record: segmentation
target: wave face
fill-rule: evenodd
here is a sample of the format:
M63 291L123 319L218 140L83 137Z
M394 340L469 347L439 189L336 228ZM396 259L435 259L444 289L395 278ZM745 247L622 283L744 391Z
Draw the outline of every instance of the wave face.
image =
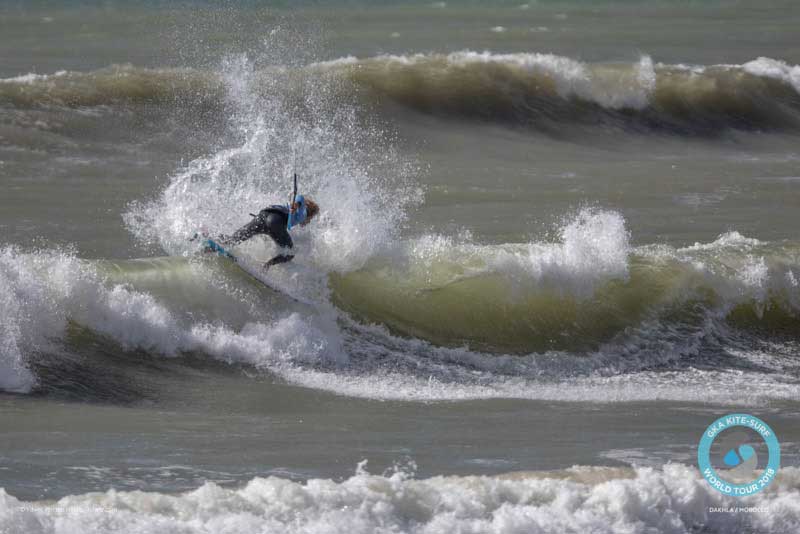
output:
M419 337L444 346L468 346L496 352L528 353L549 351L592 352L609 343L625 342L634 330L652 324L675 329L675 337L706 328L709 320L737 332L752 328L789 333L800 317L800 289L798 283L800 250L797 243L763 243L731 231L713 242L678 249L666 246L631 247L623 218L617 212L584 209L560 229L560 243L481 245L433 235L408 242L396 254L374 260L365 269L333 278L334 299L343 308L369 322L382 324L403 335Z
M800 122L800 67L763 57L742 65L692 66L655 64L646 55L636 64L588 64L569 58L547 54L501 54L460 52L447 55L384 56L362 60L353 59L328 63L329 68L344 69L352 79L401 104L427 113L513 123L554 130L559 124L601 124L605 126L668 131L679 133L708 133L727 128L760 129L796 129Z
M532 127L557 135L561 127L577 125L689 134L711 134L728 129L797 131L800 127L800 68L776 59L762 57L740 65L674 65L655 63L646 55L634 64L584 63L568 57L536 53L497 54L466 51L448 54L387 55L360 59L352 57L301 66L259 68L248 73L250 91L266 93L282 90L284 99L302 107L312 103L305 100L308 85L327 84L328 91L371 96L369 101L393 114L392 104L444 117L490 121ZM0 80L0 101L16 107L65 106L71 107L134 104L200 105L227 111L229 74L191 69L146 69L123 64L91 72L62 71L49 75L31 74Z
M415 479L401 472L385 476L370 475L361 465L355 475L341 482L317 478L301 483L277 477L256 478L240 489L225 489L209 482L192 492L176 495L156 493L114 491L71 496L52 502L22 503L0 489L0 528L8 532L49 533L205 532L232 533L256 531L287 532L338 532L391 533L475 532L608 533L616 532L715 533L744 532L763 533L790 533L800 526L800 471L791 467L782 468L770 488L753 496L739 499L722 496L701 479L696 469L680 464L666 464L663 469L639 468L574 467L563 471L514 473L495 477L468 476ZM736 513L720 511L734 508L746 509Z

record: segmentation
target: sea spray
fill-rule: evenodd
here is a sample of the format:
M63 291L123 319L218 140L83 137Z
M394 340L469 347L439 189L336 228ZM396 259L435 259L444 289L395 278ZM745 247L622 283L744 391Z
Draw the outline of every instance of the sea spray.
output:
M312 232L298 228L296 240L302 247L301 255L324 271L333 270L345 271L359 268L371 256L395 240L410 207L420 202L422 192L413 180L416 168L413 162L403 159L392 147L390 137L377 126L362 122L351 104L330 92L329 81L310 79L301 87L303 106L297 107L293 98L281 92L284 78L276 72L273 79L266 86L245 56L224 60L220 71L230 108L229 147L192 161L173 175L168 186L151 202L133 204L124 217L131 231L144 241L157 243L170 254L190 254L193 249L185 239L200 227L214 233L230 233L249 220L249 215L268 205L285 202L292 174L297 171L302 192L320 204L321 210Z

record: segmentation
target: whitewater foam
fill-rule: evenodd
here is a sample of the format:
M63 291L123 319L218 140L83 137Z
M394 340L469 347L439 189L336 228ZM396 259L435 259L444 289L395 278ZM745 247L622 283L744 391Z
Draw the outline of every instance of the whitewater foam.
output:
M430 289L440 288L457 282L491 274L498 274L514 282L515 287L520 287L552 290L561 294L582 297L589 297L598 285L616 279L627 280L630 254L629 234L623 217L617 212L585 207L572 216L564 218L562 226L558 230L558 241L552 243L535 241L525 244L484 245L475 243L468 233L453 237L436 234L428 234L407 240L390 251L391 269L399 271L394 275L400 280L421 280ZM386 268L381 261L380 268Z
M755 60L745 63L741 67L744 71L754 75L776 79L790 84L799 95L800 93L800 65L792 66L783 61L764 57L760 57Z
M64 76L68 74L68 71L61 70L51 74L45 74L29 73L12 77L0 79L0 83L9 83L32 84L35 82L45 81L50 79Z
M67 256L55 255L56 265L52 265L48 258L39 255L25 256L13 247L0 248L0 304L0 332L2 336L0 347L0 390L27 392L35 385L35 378L27 367L29 354L47 347L47 332L59 332L65 326L64 319L53 312L55 302L69 297L69 293L59 281L68 279L74 270L72 262ZM42 280L46 272L51 280Z
M354 475L340 482L323 479L296 482L279 477L255 478L241 488L224 488L209 482L191 492L175 495L158 493L110 491L65 497L55 502L21 502L0 489L0 529L40 534L55 532L71 533L114 532L186 533L293 532L316 533L329 532L378 533L503 532L580 533L653 532L685 534L699 530L710 533L748 532L759 533L789 533L800 527L800 473L796 468L783 467L770 488L753 496L737 499L724 496L705 483L695 468L681 464L668 464L659 469L640 467L629 469L598 467L574 467L561 471L511 473L499 476L439 476L418 480L401 471L383 476L368 474L363 461Z
M248 322L240 330L221 324L192 321L191 314L177 313L149 293L134 290L130 285L109 282L93 265L66 253L47 251L24 253L12 248L4 248L0 254L0 291L3 295L2 318L4 341L0 355L0 386L3 390L29 392L36 383L27 365L36 353L47 353L54 343L62 343L69 321L112 339L124 349L141 349L168 357L199 351L226 362L240 362L279 372L282 365L294 362L335 365L347 362L334 320L328 313L301 316L298 312L284 312L268 323Z
M5 273L0 270L0 308L6 316L0 322L0 390L15 392L28 392L34 384L34 378L31 372L25 367L23 351L24 344L23 331L19 320L13 320L22 316L17 299L11 293L9 289L12 284Z

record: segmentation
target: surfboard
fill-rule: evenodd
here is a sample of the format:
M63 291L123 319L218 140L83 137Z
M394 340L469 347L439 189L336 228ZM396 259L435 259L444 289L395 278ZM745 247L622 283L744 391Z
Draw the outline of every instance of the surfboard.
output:
M259 263L254 262L245 257L237 255L212 239L207 237L203 242L204 250L209 253L214 253L231 261L239 268L260 283L266 286L270 289L296 302L307 305L314 306L313 302L305 298L292 293L289 289L281 286L277 281L270 278Z
M222 246L210 238L206 238L203 243L204 248L208 252L215 252L219 255L226 257L237 263L237 259L233 254L228 251Z

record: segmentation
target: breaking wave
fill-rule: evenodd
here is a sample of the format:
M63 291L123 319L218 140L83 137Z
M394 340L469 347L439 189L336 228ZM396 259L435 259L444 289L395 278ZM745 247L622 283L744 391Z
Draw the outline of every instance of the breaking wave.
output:
M340 482L320 478L298 483L281 477L255 478L241 488L224 488L209 482L193 491L175 495L140 491L128 492L114 491L68 496L57 501L22 502L0 489L0 529L31 534L112 532L121 533L217 532L221 534L257 531L318 533L335 531L359 533L518 532L565 533L659 532L677 534L695 532L718 533L741 532L785 534L800 529L800 473L793 467L783 467L769 489L746 498L725 497L705 482L695 468L680 464L668 464L660 469L646 468L574 467L560 471L511 473L498 476L440 476L418 480L401 471L382 476L369 474L362 462L354 475Z
M705 133L727 128L797 128L800 122L800 67L768 58L760 58L742 65L691 66L656 64L646 55L635 64L587 64L567 57L533 53L502 54L459 52L446 55L381 56L362 60L352 58L326 63L327 68L345 70L351 78L382 96L414 109L442 115L500 121L549 128L565 123L599 124L629 128L651 128L679 133Z
M277 65L255 71L248 77L255 90L282 92L299 107L306 106L304 88L309 82L330 84L330 90L352 96L358 93L393 114L391 103L438 116L505 122L556 133L561 125L598 125L625 129L665 131L680 134L709 134L727 129L796 130L800 127L800 67L775 59L762 57L740 65L675 65L656 63L647 55L634 63L585 63L571 58L541 53L496 54L466 51L447 54L386 55L367 58L350 57L298 67ZM53 106L92 106L141 103L198 104L225 109L227 85L224 74L193 69L149 69L126 65L116 65L91 72L62 71L51 75L29 74L0 80L0 102L20 107Z
M449 245L445 238L400 243L395 256L379 255L344 274L333 273L317 287L317 306L297 305L252 280L223 259L175 258L117 261L85 261L66 253L2 249L0 281L8 305L3 307L3 324L7 334L1 355L3 388L8 391L47 391L53 384L35 381L43 369L60 366L59 347L94 342L92 337L69 335L77 327L110 340L125 350L140 350L159 358L201 353L222 361L247 365L301 385L366 398L433 400L504 397L583 401L619 401L671 399L758 404L770 398L795 398L800 390L797 327L800 322L800 247L794 244L763 243L731 232L712 243L676 249L664 246L630 247L622 219L615 212L583 211L562 229L562 243L495 246ZM734 388L738 384L763 384L758 388Z

